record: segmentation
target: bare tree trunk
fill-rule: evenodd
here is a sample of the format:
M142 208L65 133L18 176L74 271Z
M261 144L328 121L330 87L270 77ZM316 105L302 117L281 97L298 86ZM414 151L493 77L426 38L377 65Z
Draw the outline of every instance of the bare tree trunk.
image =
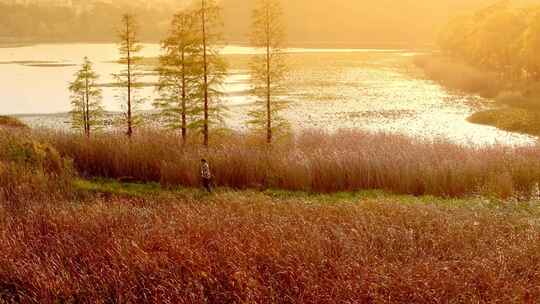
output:
M87 136L87 114L86 99L86 95L83 91L81 94L82 102L82 116L84 131L84 135Z
M127 135L131 138L133 133L132 118L132 112L131 91L132 84L131 81L131 46L130 44L131 42L129 38L129 34L132 29L131 30L129 26L129 22L130 21L126 22L127 52L127 75L128 99L127 118L127 122L128 126Z
M267 143L270 144L272 143L272 124L271 101L271 88L270 61L271 60L270 55L270 22L269 9L267 5L266 10L266 39L267 37L266 44L266 64L267 84L266 82L267 96Z
M181 115L182 123L181 121L182 137L183 143L185 143L187 138L187 130L186 109L186 101L187 97L186 90L186 74L185 55L185 51L186 50L182 49L182 55L181 53L182 61L182 94L181 107L182 111Z
M207 148L209 144L209 107L208 103L209 99L208 92L208 71L207 52L207 48L206 25L206 5L205 0L202 0L202 21L203 55L204 79L204 88L203 86L204 92L204 125L203 129L204 139L204 144Z
M88 138L90 137L90 111L89 102L90 104L89 97L89 81L88 76L89 70L88 72L88 67L86 67L85 76L85 105L84 103L85 109L85 133Z

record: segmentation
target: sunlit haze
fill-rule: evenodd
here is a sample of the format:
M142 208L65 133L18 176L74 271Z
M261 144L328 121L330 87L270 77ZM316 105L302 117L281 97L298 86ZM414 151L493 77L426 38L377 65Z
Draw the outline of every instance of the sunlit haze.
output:
M540 303L540 0L0 0L0 303L64 303L293 304Z
M438 32L451 16L467 12L494 2L489 0L415 0L405 1L383 0L293 0L283 1L285 22L287 23L289 42L293 44L360 46L402 45L411 46L433 45ZM15 32L21 37L56 39L110 41L115 37L109 37L111 27L123 11L130 10L136 12L145 23L141 36L146 40L159 40L155 33L163 34L166 30L171 12L192 2L188 0L155 0L151 1L117 0L0 0L0 5L14 3L24 5L45 7L48 11L46 15L42 15L26 21L26 13L11 14L8 10L0 10L0 36L8 36ZM246 36L249 32L250 18L255 0L222 0L224 23L224 32L229 40L235 42L246 42ZM75 9L81 19L72 20L59 8ZM512 3L517 6L528 4L540 4L540 0L519 0ZM29 22L34 23L32 30L23 29ZM69 24L76 23L76 28Z

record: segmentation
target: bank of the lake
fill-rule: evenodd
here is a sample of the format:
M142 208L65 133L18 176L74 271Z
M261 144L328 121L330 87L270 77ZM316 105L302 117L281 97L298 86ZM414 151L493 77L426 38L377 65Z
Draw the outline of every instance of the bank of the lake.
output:
M535 136L540 136L540 83L532 81L513 82L500 80L496 75L478 69L463 63L457 62L437 53L436 55L425 55L417 56L413 62L424 71L426 77L433 80L450 89L480 96L488 101L486 109L479 109L466 119L471 123L495 127L502 130Z

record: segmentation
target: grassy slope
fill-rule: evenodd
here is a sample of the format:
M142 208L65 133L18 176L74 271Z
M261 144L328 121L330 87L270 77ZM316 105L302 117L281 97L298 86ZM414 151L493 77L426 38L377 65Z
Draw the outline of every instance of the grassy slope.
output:
M18 119L13 117L8 116L4 116L0 115L0 127L13 128L23 129L27 129L28 127L27 125L22 122Z
M157 184L122 184L108 180L80 180L75 183L84 201L72 203L55 202L48 207L32 206L22 215L7 217L4 211L0 212L0 228L19 233L0 235L0 246L5 249L0 257L0 296L10 296L9 289L18 291L21 300L37 299L46 304L60 300L98 302L104 299L121 299L125 302L226 303L386 303L484 302L519 303L540 299L540 290L537 283L540 279L540 207L537 203L505 204L482 199L452 200L430 197L395 196L376 191L327 195L314 195L298 192L268 191L263 192L222 189L211 195L197 189L161 189Z
M391 195L380 191L328 194L312 194L271 190L263 191L235 191L219 187L214 195L192 188L163 189L157 184L126 184L103 180L79 180L75 182L76 195L70 200L50 199L15 207L0 203L0 230L10 233L0 233L0 303L101 303L106 301L129 303L460 303L519 303L540 301L540 206L539 202L521 203L505 203L482 198L450 199Z

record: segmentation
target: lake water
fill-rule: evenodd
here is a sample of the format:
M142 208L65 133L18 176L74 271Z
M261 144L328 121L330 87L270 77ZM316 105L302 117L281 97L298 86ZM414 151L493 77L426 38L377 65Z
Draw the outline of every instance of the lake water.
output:
M284 114L291 122L295 129L313 128L329 130L352 128L399 133L428 138L446 138L460 143L473 144L489 144L496 143L512 145L532 144L537 140L529 136L506 132L491 127L472 124L466 121L467 117L477 110L487 107L489 102L479 97L446 90L432 81L425 80L421 72L411 63L415 52L407 50L349 49L290 49L289 61L288 92L287 97L291 106ZM111 74L119 71L121 67L114 62L118 56L117 47L113 44L42 44L32 46L13 48L0 48L0 114L29 114L21 118L32 124L63 124L69 119L66 114L46 115L40 114L63 113L69 111L69 94L67 87L84 56L89 56L101 76L100 83L109 83L113 81ZM254 99L249 94L249 77L245 63L247 58L258 51L248 47L228 46L222 50L231 63L230 74L224 87L226 94L223 102L229 107L229 116L226 122L230 127L241 129ZM107 111L118 111L122 110L118 89L104 88L104 104ZM159 53L159 45L146 43L142 53L143 57L156 57ZM154 88L146 87L139 92L149 100L143 109L151 109L150 103L155 96ZM141 80L151 82L156 81L156 76L150 73Z

